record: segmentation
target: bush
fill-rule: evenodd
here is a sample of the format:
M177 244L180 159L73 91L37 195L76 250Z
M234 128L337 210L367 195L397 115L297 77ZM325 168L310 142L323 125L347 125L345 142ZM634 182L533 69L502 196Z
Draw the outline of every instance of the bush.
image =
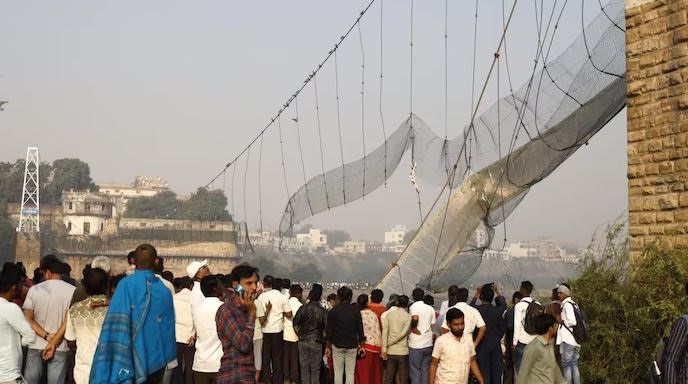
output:
M588 259L580 277L572 282L573 294L587 316L590 337L581 350L580 366L583 383L636 383L648 381L648 371L656 345L662 336L668 335L673 322L687 310L688 302L684 288L688 271L688 251L684 249L665 250L652 245L645 249L641 258L630 264L627 242L615 245L612 237L617 236L618 232L612 231L602 253Z

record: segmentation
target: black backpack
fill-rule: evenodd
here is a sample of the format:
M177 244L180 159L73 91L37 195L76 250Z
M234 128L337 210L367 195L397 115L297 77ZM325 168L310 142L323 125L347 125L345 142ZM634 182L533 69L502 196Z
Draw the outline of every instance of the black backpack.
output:
M532 298L526 309L524 320L524 329L528 334L533 335L537 335L534 325L534 319L540 315L544 313L545 309L541 304L537 302Z
M575 340L578 344L581 344L588 340L588 332L586 318L584 314L581 311L578 305L572 302L567 302L569 305L570 303L574 310L575 321L576 319L576 325L571 328L564 326L573 336ZM564 310L562 304L562 312Z

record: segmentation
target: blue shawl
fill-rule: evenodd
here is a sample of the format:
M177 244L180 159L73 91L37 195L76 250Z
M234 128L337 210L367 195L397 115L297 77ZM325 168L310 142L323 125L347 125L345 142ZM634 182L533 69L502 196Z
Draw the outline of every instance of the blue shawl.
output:
M175 323L172 297L169 291L151 270L138 270L133 274L125 278L119 283L111 300L103 325L91 369L89 382L97 384L145 383L148 375L164 368L169 363L176 359Z

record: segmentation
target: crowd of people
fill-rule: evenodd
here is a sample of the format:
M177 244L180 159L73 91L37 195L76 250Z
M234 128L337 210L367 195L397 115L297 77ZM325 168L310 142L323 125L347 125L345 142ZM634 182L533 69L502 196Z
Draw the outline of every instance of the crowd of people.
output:
M324 290L320 284L312 283L306 296L301 285L271 275L259 277L259 270L248 264L237 265L229 275L212 274L206 261L194 261L186 267L187 276L175 278L164 270L164 262L152 245L143 244L130 254L130 267L125 274L113 276L108 257L96 257L83 271L83 279L78 282L71 279L69 266L53 255L43 257L35 281L28 278L21 264L5 263L0 278L0 383L58 384L69 383L300 383L414 384L485 383L579 383L578 358L585 335L578 306L571 298L571 288L565 283L554 289L551 301L545 307L531 297L534 285L524 280L509 306L494 283L480 286L471 299L468 289L450 286L446 298L435 311L434 298L417 287L410 296L393 294L388 297L378 288L354 298L350 287L340 286L336 293L323 298Z

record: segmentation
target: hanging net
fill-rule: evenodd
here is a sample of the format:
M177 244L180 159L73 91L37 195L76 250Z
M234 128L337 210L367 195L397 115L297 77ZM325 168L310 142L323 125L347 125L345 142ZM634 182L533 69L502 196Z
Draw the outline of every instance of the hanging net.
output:
M382 278L377 286L387 292L407 292L419 285L432 290L441 290L449 284L459 284L468 279L479 267L483 252L491 243L495 226L503 222L524 197L530 187L547 176L623 109L626 95L625 62L624 3L620 0L609 2L567 49L555 59L546 62L544 53L539 56L529 81L513 93L500 99L464 129L465 134L451 140L440 138L416 115L409 116L380 146L363 158L312 178L290 197L280 223L280 234L290 234L294 225L313 215L358 199L383 185L396 169L405 153L411 149L414 153L414 169L417 177L433 185L444 186L447 197L439 198L410 243L397 261ZM488 236L475 236L477 229Z

